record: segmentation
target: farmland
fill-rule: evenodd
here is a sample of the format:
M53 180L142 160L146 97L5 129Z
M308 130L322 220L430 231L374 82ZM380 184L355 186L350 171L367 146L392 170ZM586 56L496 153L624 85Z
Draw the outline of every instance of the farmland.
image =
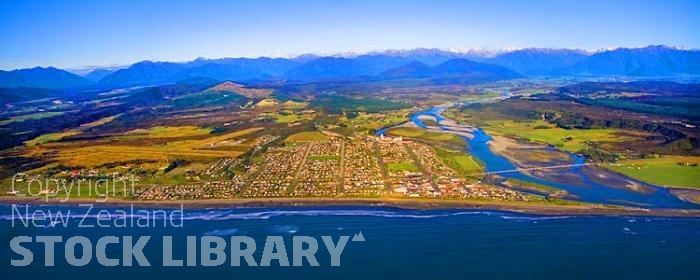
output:
M460 151L453 150L441 148L436 148L436 154L451 168L463 176L469 176L483 171L482 165L474 158L468 154Z
M657 155L649 155L650 146L669 140L660 132L643 130L638 127L593 125L580 121L580 116L571 117L527 100L513 99L491 102L502 97L498 92L508 88L508 83L447 90L437 93L434 88L397 90L385 96L378 93L348 93L318 94L301 89L302 94L257 88L240 95L241 86L225 83L221 87L208 85L163 87L121 92L121 101L103 96L86 103L84 111L75 103L64 104L77 112L74 120L56 116L13 122L18 132L28 133L23 144L6 151L2 174L24 171L33 178L104 178L116 174L122 178L132 175L138 178L139 195L134 199L155 200L165 199L346 196L353 197L405 197L531 201L544 199L527 194L533 193L560 198L578 198L551 188L486 174L485 170L498 170L509 166L488 167L490 159L477 151L486 149L520 167L570 164L572 157L566 151L580 153L592 162L601 162L592 153L616 153L614 157L602 157L608 162L621 161L606 168L643 181L675 187L696 188L697 171L692 156L657 163L652 161ZM540 179L583 184L570 175L548 170L529 174ZM472 142L478 127L491 136L489 143ZM595 171L596 180L614 180L614 174ZM647 173L682 174L674 177L647 176ZM485 102L465 106L450 101ZM520 88L519 92L532 94L539 89ZM18 108L16 115L26 115L26 108ZM421 119L426 128L413 121L413 117ZM447 118L438 122L435 112ZM376 134L379 129L386 129L383 137ZM582 112L595 109L574 107ZM95 115L95 107L104 110ZM9 177L2 177L4 187Z
M389 163L387 166L389 171L394 172L418 172L419 170L417 166L415 164L411 163Z
M231 140L244 135L260 130L262 128L252 128L220 135L215 135L199 140L179 140L162 142L151 145L143 145L141 141L131 142L126 140L132 140L162 138L175 138L208 135L209 130L192 127L155 127L150 129L135 131L113 138L107 142L87 143L80 142L74 143L57 143L38 146L29 149L27 154L31 156L44 156L68 166L75 166L96 167L112 163L121 163L137 161L157 162L164 163L177 158L197 160L212 160L222 157L234 157L244 152L235 151L211 149L212 146L223 141Z
M319 142L324 141L328 139L328 137L321 133L317 131L312 131L310 132L302 132L291 135L284 141L294 143L315 142Z
M607 168L626 175L635 178L660 186L690 188L700 189L700 166L700 157L679 157L668 156L664 157L632 160L623 160L617 163L605 165Z
M430 131L423 129L415 127L398 127L387 130L387 134L391 135L418 139L428 141L432 141L444 143L457 146L464 146L465 144L463 140L458 136L454 134L438 132Z
M503 120L493 120L487 122L483 129L493 135L508 136L535 142L545 143L559 148L566 151L577 152L589 146L590 143L597 142L620 142L638 140L644 137L644 133L624 131L617 129L564 129L542 121L525 121Z

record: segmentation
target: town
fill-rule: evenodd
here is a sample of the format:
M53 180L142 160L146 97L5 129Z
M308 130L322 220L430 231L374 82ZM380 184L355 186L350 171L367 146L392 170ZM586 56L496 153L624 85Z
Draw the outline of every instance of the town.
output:
M211 181L170 186L155 185L147 188L137 195L139 200L211 199L283 197L387 197L475 199L510 201L527 201L530 197L523 193L485 183L477 179L459 175L442 161L436 154L434 148L425 144L404 139L400 137L386 137L362 136L350 139L332 138L326 141L305 143L294 146L270 147L264 154L262 162L253 162L246 172L236 175L230 180ZM218 161L214 166L222 164Z

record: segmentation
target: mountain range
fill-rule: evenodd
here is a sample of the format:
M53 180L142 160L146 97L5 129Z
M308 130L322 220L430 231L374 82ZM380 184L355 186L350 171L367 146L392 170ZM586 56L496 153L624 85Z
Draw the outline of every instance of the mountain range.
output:
M304 82L345 79L367 79L378 80L440 78L461 78L454 81L463 81L471 79L488 80L510 79L526 76L599 76L662 77L689 75L700 75L700 50L684 50L663 46L649 46L642 48L622 48L591 53L578 50L529 48L495 54L486 52L454 52L436 49L419 49L404 51L387 51L358 55L325 57L313 55L305 55L294 58L246 58L198 59L184 63L143 61L119 70L96 69L82 76L52 67L0 71L0 88L25 88L62 89L95 87L116 87L167 84L194 78L206 78L218 80L231 80L240 82L259 81L289 81Z

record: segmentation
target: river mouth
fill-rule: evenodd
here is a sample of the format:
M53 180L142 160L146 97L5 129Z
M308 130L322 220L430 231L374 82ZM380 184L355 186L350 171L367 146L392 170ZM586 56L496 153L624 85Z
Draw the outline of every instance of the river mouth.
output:
M509 187L505 183L508 179L528 182L553 188L564 191L558 194L566 198L592 203L651 208L674 208L697 209L700 205L679 198L666 188L656 186L627 177L599 167L593 164L586 163L585 158L577 154L561 151L545 145L527 145L507 139L495 139L480 128L459 123L440 114L451 105L442 105L412 114L407 124L430 130L438 129L443 132L455 134L461 137L469 145L465 151L482 162L485 168L484 179L503 187ZM377 135L384 134L391 126L377 131ZM423 121L427 119L438 124L428 126ZM535 194L543 193L521 190ZM513 141L504 144L503 141Z

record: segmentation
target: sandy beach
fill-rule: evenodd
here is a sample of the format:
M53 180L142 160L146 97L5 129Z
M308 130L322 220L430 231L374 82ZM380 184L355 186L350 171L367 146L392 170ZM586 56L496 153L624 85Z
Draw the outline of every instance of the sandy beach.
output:
M253 198L216 200L186 200L152 201L111 199L105 202L98 202L94 199L72 199L66 202L61 202L57 199L51 199L19 197L0 197L0 203L5 204L65 205L94 204L95 206L114 207L128 206L133 205L143 207L160 207L169 208L182 206L190 209L211 208L260 207L276 207L283 206L288 207L321 206L366 206L371 207L375 206L394 207L409 209L464 209L506 211L518 213L542 215L585 215L618 216L678 217L695 217L700 218L700 210L678 209L650 209L592 204L583 204L563 205L533 202L511 202L476 200L419 199L401 198Z

